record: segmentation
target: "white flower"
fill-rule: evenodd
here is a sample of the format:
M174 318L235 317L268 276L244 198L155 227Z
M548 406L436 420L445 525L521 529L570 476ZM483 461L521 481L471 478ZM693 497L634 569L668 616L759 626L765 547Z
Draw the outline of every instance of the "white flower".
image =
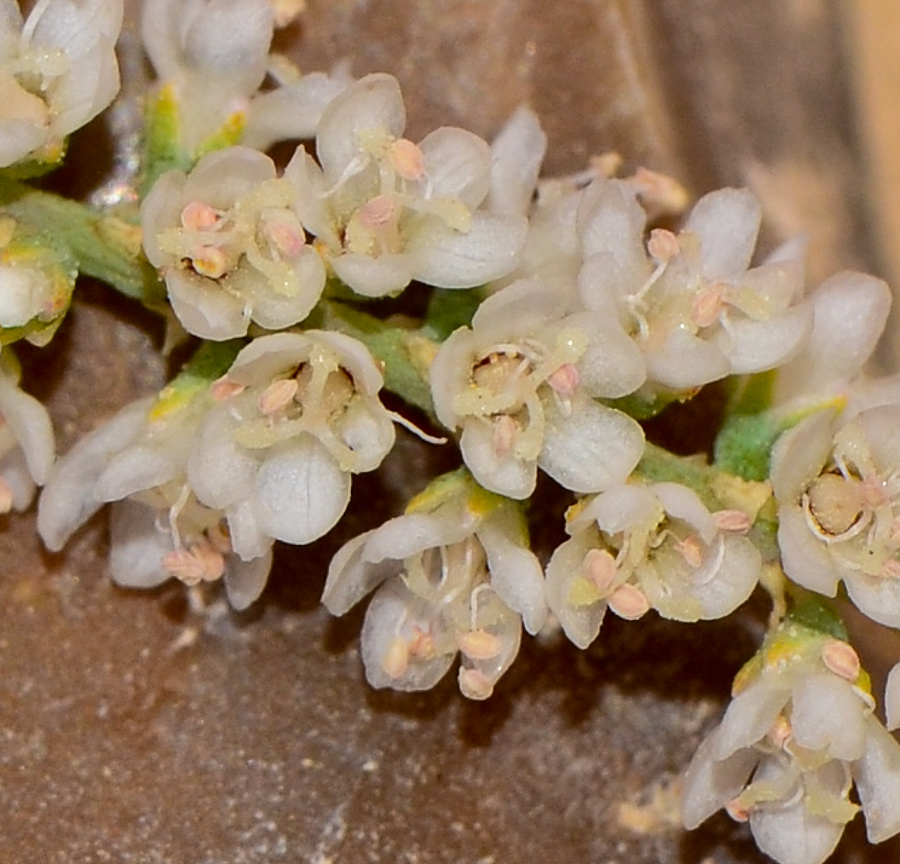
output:
M188 154L195 154L207 140L236 118L242 124L250 99L265 78L269 58L268 54L273 32L273 10L270 0L145 0L142 12L142 36L145 48L160 80L177 102L181 144Z
M315 142L319 165L301 148L285 171L299 189L298 208L305 226L323 242L336 275L357 292L370 297L398 293L413 279L442 288L470 288L500 277L515 267L525 237L526 217L516 213L492 213L480 208L490 189L491 150L485 142L468 131L446 126L431 133L417 145L402 136L407 121L399 85L391 75L374 74L357 81L330 103L323 113Z
M884 405L870 408L840 423L834 411L823 411L809 417L785 433L773 447L771 477L779 508L778 540L785 572L790 578L809 589L834 597L840 580L844 582L851 600L869 617L888 626L900 627L900 452L900 405Z
M644 380L639 351L627 337L592 312L569 312L565 296L536 280L518 280L482 302L469 328L459 328L441 346L429 370L436 415L451 430L462 426L461 447L467 465L482 486L512 498L525 499L534 491L537 466L573 492L595 492L625 480L642 455L644 440L640 426L625 414L596 402L593 397L619 397L634 391Z
M0 371L0 514L8 513L11 509L24 510L31 502L37 485L41 485L46 481L54 458L55 446L52 425L46 410L38 401L18 388L16 379L5 356Z
M232 147L205 155L189 175L173 170L160 177L141 207L144 246L148 259L162 273L174 311L186 330L205 339L224 340L247 334L250 320L267 329L281 329L302 321L318 302L325 284L325 267L319 255L306 241L304 229L293 206L294 190L288 180L277 177L274 164L266 155L244 147Z
M186 479L185 466L193 435L209 403L203 388L186 394L175 384L159 395L134 402L85 437L54 466L39 502L38 530L47 548L57 552L73 533L106 503L112 503L110 565L113 580L126 587L151 588L174 576L189 585L223 578L229 599L235 608L244 609L261 594L271 565L271 547L260 548L257 555L242 558L233 552L223 513L199 504Z
M790 255L777 255L755 269L748 269L761 219L759 204L747 190L725 189L708 194L698 201L678 236L662 228L652 231L645 251L643 239L646 217L636 198L636 189L623 181L597 182L589 189L579 207L579 234L585 261L578 279L584 305L614 318L639 344L647 362L647 380L677 390L687 390L732 374L752 373L774 368L793 356L810 329L812 315L808 304L798 303L803 287L804 270L799 250L792 246Z
M308 544L335 526L350 498L351 474L374 470L391 449L395 435L390 415L377 399L383 378L367 349L356 340L335 332L310 331L303 333L282 333L258 338L240 352L227 374L213 386L213 393L220 401L205 417L188 462L188 476L198 498L208 506L226 511L233 547L244 557L256 557L272 538L295 544Z
M855 783L871 843L881 842L900 831L900 747L871 713L875 703L865 690L866 680L853 649L846 643L788 623L776 635L735 682L735 696L722 721L700 747L689 768L684 783L683 816L685 827L694 828L723 805L734 818L748 822L760 849L782 864L820 864L833 852L845 825L860 808L849 799L850 787Z
M459 472L440 479L409 504L406 514L350 541L333 557L322 600L333 614L341 615L373 589L379 588L367 610L361 641L367 679L374 686L410 691L430 688L447 673L458 653L463 654L458 683L464 696L484 700L518 653L522 622L531 634L540 630L546 615L541 567L528 546L522 514L514 504L482 490Z
M64 139L109 106L119 87L119 77L114 48L122 22L123 0L37 0L24 24L16 0L1 0L0 5L0 168L29 159L51 162L61 158Z
M578 503L567 515L567 531L573 536L556 550L547 568L547 600L572 643L584 649L597 637L607 608L627 619L636 619L653 607L664 617L682 621L710 620L728 615L749 597L759 578L762 558L751 541L740 534L750 527L750 519L740 511L726 510L711 514L692 490L675 483L659 483L646 486L624 485Z

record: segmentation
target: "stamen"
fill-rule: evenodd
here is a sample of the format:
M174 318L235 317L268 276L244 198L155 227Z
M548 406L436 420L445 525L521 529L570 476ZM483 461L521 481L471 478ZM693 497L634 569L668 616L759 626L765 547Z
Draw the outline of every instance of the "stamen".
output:
M712 514L717 530L725 532L744 534L748 533L752 524L750 518L747 514L739 510L733 509L731 510L722 510Z
M183 228L190 231L204 231L213 229L220 220L219 213L209 205L199 201L194 201L186 205L182 211L180 219Z
M403 676L407 670L410 654L408 644L400 636L396 636L391 641L383 657L381 663L383 671L391 678L399 678Z
M733 820L740 823L748 822L750 815L749 810L744 807L736 797L730 801L726 802L724 809Z
M424 155L417 145L405 138L400 138L393 142L388 151L388 158L392 167L401 178L408 181L417 181L422 179L424 175Z
M591 581L602 595L607 593L615 580L616 574L616 561L608 551L595 548L588 551L583 560L582 569L584 576Z
M717 321L724 304L724 286L720 283L715 283L700 290L694 298L692 302L690 317L693 323L699 328L705 328L711 326Z
M779 715L767 733L768 738L776 748L782 749L785 743L792 736L792 727L789 721L784 715Z
M643 593L633 585L627 583L618 587L608 600L609 608L619 616L627 620L637 620L649 611L650 607L649 601Z
M516 422L508 414L502 414L495 419L493 423L493 428L492 441L494 453L497 458L504 458L512 449L516 440L518 429Z
M462 653L474 660L489 660L499 655L502 647L500 640L497 636L482 629L478 629L457 634L457 644Z
M260 395L257 401L259 412L269 417L279 412L292 403L299 388L299 384L295 377L273 381Z
M823 646L821 650L821 658L826 667L835 674L851 682L855 682L859 677L861 666L859 658L854 649L846 642L835 639L830 639Z
M678 238L674 233L666 229L656 228L651 231L650 237L648 243L648 250L653 258L659 261L667 261L677 256L681 250Z
M476 669L468 668L460 668L459 673L459 684L461 692L468 698L481 699L485 699L489 697L493 690L493 684L483 673Z
M680 541L676 542L675 547L691 568L696 569L702 565L704 548L699 536L694 535L690 535Z
M228 378L226 374L212 383L210 390L211 395L214 401L219 402L223 402L232 397L240 393L245 389L245 385L236 382Z
M392 199L384 195L378 195L370 200L358 210L360 224L369 231L376 232L390 224L395 215L397 207Z
M563 396L572 396L576 392L580 382L580 375L577 368L572 363L565 363L547 377L547 383L558 393Z
M193 269L200 275L213 279L219 279L224 275L227 269L227 260L225 255L218 247L210 246L199 246L190 257Z
M0 479L0 515L6 514L11 511L13 502L13 491L10 485L1 478Z

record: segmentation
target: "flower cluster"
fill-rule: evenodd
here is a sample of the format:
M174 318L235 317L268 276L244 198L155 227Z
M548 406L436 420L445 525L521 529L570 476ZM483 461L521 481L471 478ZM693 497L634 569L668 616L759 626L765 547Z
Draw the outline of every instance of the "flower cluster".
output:
M874 703L856 653L845 641L822 635L797 623L784 624L735 681L734 698L721 723L700 747L685 777L683 810L685 825L693 828L722 806L738 821L748 821L759 848L783 864L820 864L833 852L845 825L861 809L848 798L852 785L856 786L871 842L878 843L900 831L900 746L872 714Z
M446 125L412 141L399 82L387 73L354 78L346 66L305 74L270 49L273 32L297 15L303 0L144 0L141 32L157 81L147 99L143 163L118 209L81 205L22 181L60 161L67 136L109 104L118 82L113 48L122 18L122 0L36 0L24 21L16 3L0 1L3 108L0 113L0 344L25 339L42 348L64 321L79 272L104 280L167 320L167 348L183 351L188 363L163 390L126 406L55 461L51 421L40 403L20 390L18 368L8 347L0 357L0 514L27 507L42 484L36 526L47 548L57 552L98 510L110 504L110 573L120 586L151 588L173 578L189 586L221 582L232 607L242 610L261 597L277 542L310 545L333 529L349 506L355 474L377 470L395 445L395 422L431 443L446 443L386 406L402 400L458 444L460 468L429 482L403 513L346 543L331 560L322 600L338 616L371 594L360 639L366 677L373 686L409 691L431 688L457 663L459 689L468 699L488 699L517 655L523 635L560 632L581 649L597 640L607 610L632 621L652 612L683 624L726 617L763 585L773 603L764 645L739 675L725 719L701 746L685 778L683 821L691 828L722 807L749 825L760 847L782 864L820 864L860 806L874 843L900 832L900 748L876 720L870 684L829 602L842 589L873 622L900 629L900 375L874 377L866 367L889 316L890 290L874 277L845 272L808 291L802 240L790 240L767 256L754 258L763 209L747 189L714 190L692 206L676 181L646 169L618 178L609 158L567 178L540 178L547 139L534 112L522 105L491 141ZM727 392L710 459L665 451L658 430L707 384ZM569 537L542 562L530 545L528 524L556 507ZM900 663L889 677L885 705L889 726L900 726ZM809 601L827 611L803 618Z
M458 676L461 693L473 699L486 699L519 650L522 624L532 635L542 627L547 613L540 563L528 548L522 512L511 502L480 489L464 472L440 478L410 503L405 514L347 543L333 558L322 600L332 614L342 615L372 589L379 588L367 610L362 636L362 653L368 681L374 686L416 691L429 688L444 676L458 654L462 657Z

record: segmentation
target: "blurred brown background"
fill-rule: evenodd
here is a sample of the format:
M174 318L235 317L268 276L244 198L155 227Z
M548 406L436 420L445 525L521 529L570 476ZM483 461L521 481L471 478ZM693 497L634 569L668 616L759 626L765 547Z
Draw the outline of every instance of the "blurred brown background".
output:
M190 609L180 585L142 594L112 588L105 570L106 532L102 515L76 537L64 555L47 556L34 537L32 514L8 517L0 528L0 862L138 862L142 864L250 864L274 862L426 864L737 864L763 861L745 830L720 815L689 836L672 819L676 777L720 712L732 676L758 640L765 601L729 621L688 627L652 618L632 624L609 619L592 650L580 652L556 638L530 640L488 704L466 703L451 677L429 695L403 696L369 690L355 648L362 613L334 622L317 606L329 555L346 539L398 512L434 457L405 438L378 477L357 480L354 506L334 534L309 549L281 550L268 592L252 611L237 617L214 599L203 614ZM580 169L590 156L616 149L629 169L641 165L673 173L697 195L722 185L748 185L761 197L766 213L765 248L801 230L810 236L810 274L814 281L847 266L900 275L896 172L900 122L900 26L891 21L889 0L845 3L803 0L310 0L307 13L277 41L310 71L349 57L355 75L383 69L397 74L406 94L413 140L439 124L460 124L490 138L521 100L535 106L551 138L547 174ZM64 451L78 435L120 406L163 382L159 327L132 306L86 285L79 305L49 350L25 352L28 388L50 403ZM88 191L109 171L117 151L99 122L74 140L66 182ZM142 73L133 26L122 40L127 99L109 121L128 132ZM900 857L900 843L869 849L857 819L833 860L876 863ZM558 513L536 514L536 536L544 556L559 538ZM878 642L865 646L870 660L881 670L900 649Z

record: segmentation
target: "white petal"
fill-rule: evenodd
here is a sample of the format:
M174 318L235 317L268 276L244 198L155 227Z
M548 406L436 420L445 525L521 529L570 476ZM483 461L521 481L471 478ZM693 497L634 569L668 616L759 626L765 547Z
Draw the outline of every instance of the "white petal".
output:
M862 757L853 767L853 775L866 820L867 835L870 842L879 843L897 834L900 829L900 745L874 718L870 719L865 751Z
M547 138L535 113L525 105L520 105L491 144L490 193L487 206L491 212L527 215L547 145Z
M486 551L491 578L491 586L504 603L521 616L526 630L532 635L538 632L546 621L547 611L543 573L537 557L528 549L513 541L508 530L494 520L487 519L477 530L477 535Z
M300 254L293 266L299 281L300 289L295 296L288 296L273 290L268 280L248 279L246 290L246 300L252 307L251 319L260 326L270 330L277 330L292 326L304 320L318 303L324 287L326 278L325 267L320 255L310 247L306 247Z
M135 493L157 487L180 476L183 470L182 460L178 456L177 450L173 452L166 448L163 441L163 446L150 446L141 444L129 447L111 457L107 465L99 472L94 489L94 495L99 501L109 502L123 499ZM189 435L191 430L186 429L184 434Z
M330 262L335 273L342 281L356 292L366 297L381 297L397 293L407 286L414 276L415 262L411 257L405 254L384 254L378 257L348 252L330 258Z
M890 627L900 628L900 580L871 575L844 567L842 574L850 598L860 611L873 620Z
M372 532L367 532L349 541L342 546L331 560L321 601L333 615L339 616L344 614L362 598L391 576L396 575L401 565L390 557L374 563L364 560L363 553Z
M566 541L555 550L548 564L546 574L546 598L548 606L559 621L570 641L583 650L597 638L607 609L607 602L601 601L583 606L575 606L570 602L569 597L573 580L581 577L584 557L593 546L592 540L596 536L594 531L587 530Z
M416 230L410 232L406 244L406 254L410 256L414 278L426 284L444 288L469 288L479 286L510 273L518 263L527 232L527 222L525 217L512 214L492 214L477 210L472 216L471 227L464 233L456 231L436 217L416 222Z
M835 411L829 410L817 413L805 419L780 436L772 449L771 462L771 476L774 494L781 504L798 504L803 491L821 472L830 454L833 442Z
M208 412L196 435L186 468L189 482L198 500L215 509L223 509L250 495L257 466L257 459L235 443L234 434L237 424L226 405L214 408Z
M489 174L491 163L490 148L480 137L466 130L454 127L442 127L428 134L419 144L424 157L425 171L430 187L430 198L449 197L458 199L471 208L477 207L484 199L488 193L490 183Z
M887 722L887 728L893 730L900 727L900 662L892 667L888 676L884 696L884 704Z
M250 311L241 300L225 290L215 281L184 270L171 269L165 276L168 296L176 316L188 332L203 339L222 341L246 335L249 321Z
M577 364L582 387L592 396L607 398L615 398L631 394L642 385L646 377L646 369L642 351L626 333L616 320L589 313L568 316L565 320L566 326L584 324L584 331L590 335L590 342L587 350Z
M647 266L643 242L647 214L638 202L635 187L622 180L597 181L586 191L578 210L578 230L582 245L582 253L585 260L596 254L605 253L613 258L617 267L634 275L644 272Z
M242 500L226 511L230 541L233 550L242 560L249 561L263 556L271 546L271 538L261 528L253 503L249 500Z
M272 448L260 466L256 481L256 508L260 527L271 537L293 544L307 544L327 533L337 522L344 511L350 498L350 475L340 470L331 455L318 440L307 434Z
M732 700L719 728L714 754L716 759L724 759L741 749L748 747L762 739L767 733L790 698L791 692L788 682L776 673L770 673L752 682Z
M848 682L831 673L804 675L797 683L793 690L791 723L794 737L798 744L806 749L826 752L832 758L850 762L861 757L865 746L867 725L864 704Z
M243 610L250 606L261 594L266 584L272 566L272 553L271 548L264 555L247 561L242 560L234 555L228 556L224 577L227 596L232 607L237 610Z
M775 393L778 402L783 403L789 400L829 390L835 391L858 375L863 365L873 351L886 323L891 304L890 288L883 281L861 273L844 272L826 280L810 295L814 309L813 328L804 346L779 373Z
M640 460L644 449L644 434L639 424L623 413L589 400L573 400L571 416L565 416L549 403L545 406L547 417L544 445L537 462L542 469L567 489L584 493L601 491L625 480Z
M434 656L410 658L406 668L399 676L393 676L386 671L384 661L393 640L399 636L411 639L416 629L429 634L441 628L438 608L411 593L399 579L392 579L383 584L373 598L367 610L361 636L361 652L369 684L376 688L390 687L401 691L416 691L428 689L433 686L445 675L456 656L455 643L451 650L438 651Z
M112 577L115 582L125 587L144 588L156 587L170 578L162 566L163 557L173 550L171 537L157 528L158 513L154 509L131 500L115 502L111 509L110 522L110 543L109 564Z
M393 76L385 74L370 74L350 86L326 107L320 121L316 144L319 161L331 183L337 181L359 152L361 139L367 133L379 132L390 137L401 137L406 124L406 116L399 84Z
M491 491L518 500L528 498L535 489L537 463L517 457L512 450L504 455L497 455L492 428L488 422L473 419L465 424L460 441L460 448L466 465L480 485Z
M709 279L722 278L745 270L749 265L755 246L761 219L761 208L756 198L747 189L721 189L706 195L696 203L683 229L694 233L700 238L703 273Z
M38 400L16 387L10 379L0 372L0 416L9 425L25 457L30 474L37 484L44 484L52 466L55 454L55 442L52 424L49 415L44 407Z
M817 539L808 526L803 512L799 506L787 506L779 508L778 542L782 558L782 565L786 573L792 580L805 587L829 597L835 597L837 590L837 585L841 575L825 543Z
M811 330L813 317L811 304L801 304L770 320L756 321L736 315L729 320L728 331L721 330L716 335L716 343L729 360L732 374L746 374L764 371L783 364L797 351Z
M70 536L103 505L94 494L94 484L100 471L113 454L128 446L146 426L148 411L154 397L148 397L126 407L106 423L87 435L54 466L40 499L37 524L39 533L46 546L53 551L60 550Z
M751 831L761 851L775 859L780 864L822 864L834 850L843 832L844 824L836 824L823 817L810 815L802 798L793 804L768 808L754 808L750 817Z
M723 378L730 373L730 364L728 360L716 346L695 336L687 330L677 327L668 333L664 343L658 348L646 352L647 378L677 390L690 389Z
M401 561L430 549L453 545L466 539L472 532L474 522L458 518L449 518L445 509L430 513L409 513L392 519L368 534L368 541L363 552L363 559L368 562L377 563L387 560Z
M714 730L699 747L688 768L684 780L681 806L683 824L688 829L695 828L742 791L758 759L757 753L749 749L741 749L726 759L718 760L714 757L718 730Z

